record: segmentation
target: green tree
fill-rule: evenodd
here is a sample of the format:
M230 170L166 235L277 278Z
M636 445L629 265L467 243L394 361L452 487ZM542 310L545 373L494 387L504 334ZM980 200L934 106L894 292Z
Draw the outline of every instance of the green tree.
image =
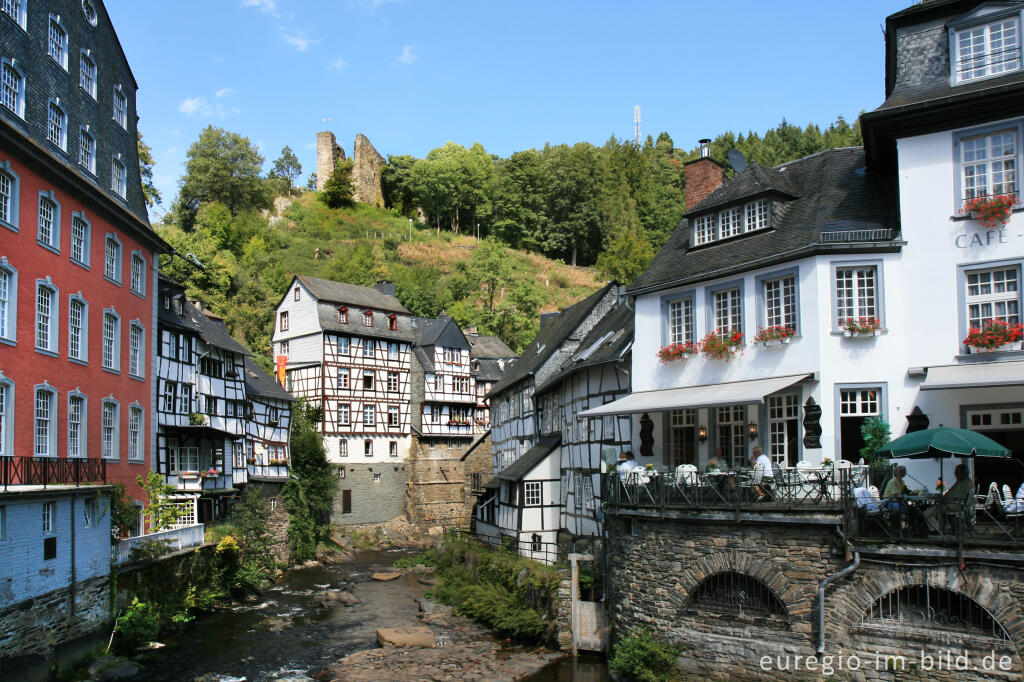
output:
M151 147L144 142L140 131L137 137L137 150L139 166L143 195L145 202L148 207L152 207L161 203L162 198L161 194L154 184L153 177L153 169L155 162L152 156L152 152Z
M492 238L488 238L480 241L471 256L468 268L468 275L483 289L485 306L488 311L494 311L496 300L500 292L512 279L512 270L507 251L503 244Z
M302 170L300 162L289 146L285 146L281 151L281 156L275 160L272 168L271 175L286 179L288 193L292 192L295 186L295 182L301 174Z
M316 190L318 179L317 173L314 172L309 175L305 188L306 190L311 192L315 192Z
M330 208L339 208L352 205L355 188L352 182L351 175L354 163L351 158L338 162L330 176L324 184L323 191L319 193L318 199Z
M147 504L143 511L144 517L148 520L150 532L157 532L167 529L179 519L183 512L182 506L172 501L172 497L176 492L175 488L167 483L162 475L154 471L150 471L145 479L140 475L136 477L138 485L143 488L147 496Z
M605 278L624 284L630 283L649 265L655 254L649 242L635 229L625 228L616 232L607 249L599 255L596 265L597 269Z
M263 157L249 139L235 133L208 125L200 134L199 138L191 145L187 154L186 172L181 180L179 194L174 210L175 221L185 230L190 231L193 227L196 213L203 202L217 201L227 206L233 216L245 210L256 210L270 207L270 199L264 182L260 175L264 161Z
M417 206L412 183L412 168L416 161L415 157L408 155L388 155L388 163L382 170L381 177L382 191L386 207L395 210L408 217L416 217L416 210Z
M546 233L551 226L548 210L547 198L549 179L541 154L532 149L521 152L516 152L496 166L496 183L491 234L513 247L520 247L529 235L540 235Z
M239 559L237 578L239 583L250 588L257 588L271 577L275 568L275 561L270 549L272 538L269 530L270 508L261 486L255 484L245 491L242 501L232 511L231 517L236 529L239 548Z
M294 406L291 437L291 476L283 488L281 495L285 503L290 519L288 530L288 537L294 560L301 562L314 558L318 545L329 537L330 528L329 521L337 481L327 460L322 438L316 429L322 414L321 410L302 401Z

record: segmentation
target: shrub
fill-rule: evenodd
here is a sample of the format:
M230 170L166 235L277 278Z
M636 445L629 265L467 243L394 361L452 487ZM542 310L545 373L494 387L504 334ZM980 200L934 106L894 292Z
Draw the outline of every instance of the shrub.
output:
M122 615L116 619L115 632L120 635L124 643L134 648L142 643L155 640L160 632L161 619L159 610L155 605L140 601L135 597Z
M434 549L430 549L418 555L410 557L404 557L399 559L393 564L394 568L403 569L419 565L426 566L437 566L437 551Z
M630 631L628 635L617 641L614 645L608 662L611 669L615 674L625 679L641 682L662 682L671 679L671 672L681 649L654 637L648 630L641 628Z

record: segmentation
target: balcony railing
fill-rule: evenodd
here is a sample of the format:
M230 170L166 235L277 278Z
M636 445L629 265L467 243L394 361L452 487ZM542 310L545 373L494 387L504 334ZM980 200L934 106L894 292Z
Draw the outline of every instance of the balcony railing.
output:
M95 483L106 483L106 461L102 459L70 458L45 458L8 456L0 458L0 482L6 491L8 485L49 485Z
M115 559L119 565L133 560L133 553L138 554L136 550L140 550L149 543L158 543L162 552L169 553L200 545L204 542L204 524L199 524L188 526L158 532L129 538L120 541L116 549Z
M289 476L289 470L287 465L248 464L247 468L249 479L287 479Z

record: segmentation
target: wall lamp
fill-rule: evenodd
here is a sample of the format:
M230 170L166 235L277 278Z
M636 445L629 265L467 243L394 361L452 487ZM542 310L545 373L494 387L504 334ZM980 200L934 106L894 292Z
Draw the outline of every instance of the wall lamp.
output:
M699 426L697 433L698 440L701 442L706 442L708 435L707 428L704 426Z
M747 428L749 437L752 439L756 439L758 435L758 428L756 423L750 423Z

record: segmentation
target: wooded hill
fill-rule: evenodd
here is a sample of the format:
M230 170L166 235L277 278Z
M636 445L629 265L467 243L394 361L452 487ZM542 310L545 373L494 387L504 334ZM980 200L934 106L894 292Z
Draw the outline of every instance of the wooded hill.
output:
M262 175L263 158L245 137L209 126L190 148L180 191L158 232L183 256L191 253L202 268L183 257L165 258L161 270L185 283L191 296L204 301L214 313L224 316L230 331L268 365L274 308L294 274L305 274L365 285L388 279L395 283L399 300L416 315L435 316L446 310L464 327L475 326L483 333L498 335L518 351L537 333L539 312L560 309L589 294L610 278L627 283L643 270L685 212L684 164L698 153L677 148L666 132L639 145L611 138L601 148L586 142L532 149L501 158L488 154L480 143L468 148L450 142L422 158L391 156L382 177L386 207L359 205L327 209L312 192L298 193L293 184L302 173L297 158L286 146L266 177ZM823 131L815 124L802 128L784 122L764 134L724 132L712 141L712 156L731 172L726 155L737 148L750 160L769 167L831 147L861 145L859 124L849 125L841 118ZM152 167L143 161L143 177L151 177ZM289 203L278 216L269 208ZM595 270L565 264L595 265Z

